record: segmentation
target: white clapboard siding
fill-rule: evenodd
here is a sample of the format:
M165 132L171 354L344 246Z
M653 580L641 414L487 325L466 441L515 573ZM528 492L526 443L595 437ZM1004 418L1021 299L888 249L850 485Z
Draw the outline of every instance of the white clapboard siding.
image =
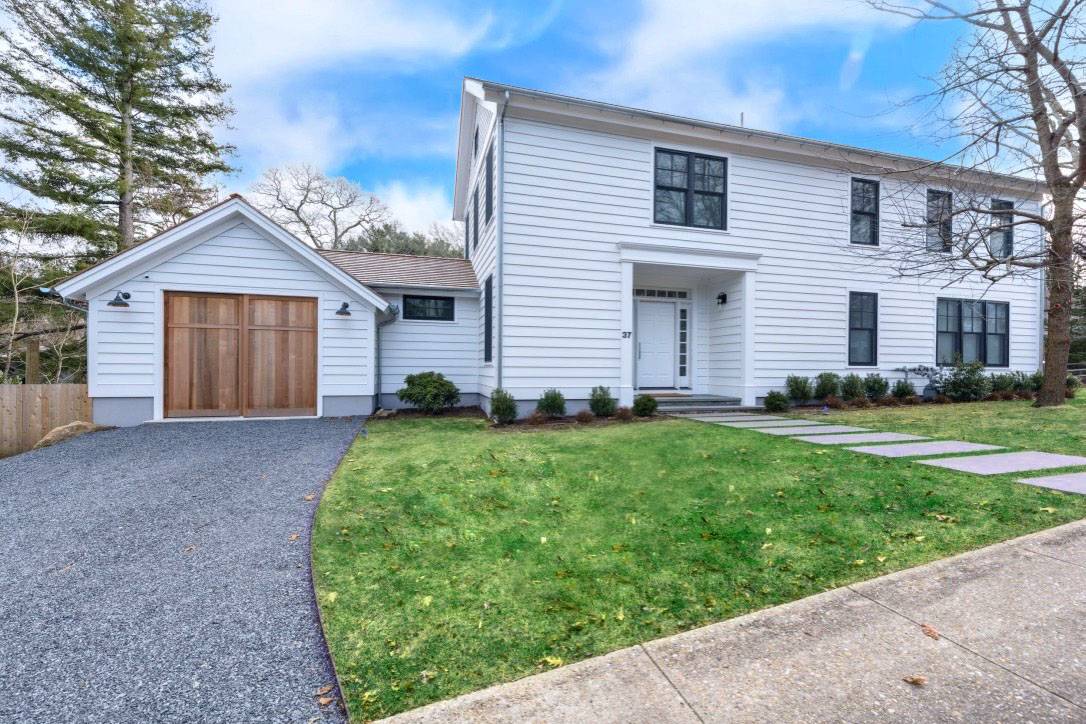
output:
M659 226L652 223L653 141L517 117L516 108L510 108L504 125L504 385L522 396L555 385L572 399L583 398L594 384L619 385L620 283L619 243L630 242L760 255L752 299L745 299L740 274L698 287L695 320L695 391L740 395L744 381L744 359L754 364L748 379L757 397L782 386L788 373L813 374L827 370L847 373L847 319L849 290L879 293L879 372L895 378L895 367L934 363L936 298L945 296L1010 302L1012 369L1034 370L1038 365L1038 282L1034 279L1007 280L994 284L901 278L884 248L902 240L904 218L924 212L923 192L915 199L894 179L881 179L880 252L849 245L850 173L832 168L722 152L704 143L693 149L728 157L728 232ZM753 304L753 352L745 357L744 308ZM720 290L728 293L729 303L718 308L713 300Z
M158 397L161 384L161 292L179 290L243 294L294 295L319 298L319 391L322 396L373 394L373 359L374 309L369 303L351 297L325 276L244 221L126 281L117 283L89 300L91 358L89 380L91 397ZM118 289L131 293L128 309L119 309L106 306ZM352 315L345 317L334 315L344 300L350 304Z
M428 291L418 293L455 297L454 322L433 322L402 319L403 302L402 295L405 290L391 290L381 289L380 295L401 309L401 317L381 329L381 359L380 370L382 394L392 394L403 387L405 375L425 371L439 371L457 385L462 394L474 394L479 390L479 297L474 293L459 293Z
M468 216L471 244L468 254L479 284L476 347L477 390L487 397L497 385L496 367L501 336L498 321L499 298L501 294L498 283L496 238L499 207L500 182L498 170L501 150L497 140L497 127L492 114L480 105L478 109L477 122L479 130L479 150L473 161L469 177ZM492 361L485 362L484 348L485 340L484 328L483 299L486 279L493 276L493 292ZM493 149L493 214L488 222L485 207L485 190L486 178L484 165L491 149ZM475 237L474 212L474 193L477 188L479 197L478 241Z

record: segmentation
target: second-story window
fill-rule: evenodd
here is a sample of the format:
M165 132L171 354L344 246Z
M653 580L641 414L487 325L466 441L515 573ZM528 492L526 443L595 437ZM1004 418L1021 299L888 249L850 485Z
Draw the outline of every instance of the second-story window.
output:
M487 153L485 160L485 208L486 220L489 224L493 214L493 175L494 171L493 166L493 147L491 146Z
M877 181L853 178L851 182L851 204L850 243L855 244L877 246L879 242L878 232L879 218L879 185Z
M1007 200L992 199L991 204L992 211L991 216L991 230L989 238L989 248L992 255L997 258L1006 258L1012 256L1014 252L1014 235L1013 216L1014 202Z
M951 192L932 189L927 189L926 226L927 249L935 251L951 251L953 247L953 241L952 237L953 227L952 198Z
M725 229L727 224L726 193L727 159L677 151L657 150L655 156L654 207L654 219L656 223L688 226L712 229Z

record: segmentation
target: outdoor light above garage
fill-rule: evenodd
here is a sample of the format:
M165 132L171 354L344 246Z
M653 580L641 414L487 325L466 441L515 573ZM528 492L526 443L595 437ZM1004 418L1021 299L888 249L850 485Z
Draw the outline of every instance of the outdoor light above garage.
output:
M337 316L351 316L351 313L349 309L349 302L343 302L339 308L336 313Z
M131 294L127 292L118 291L113 299L107 303L107 306L125 308L129 307L127 300L131 298Z

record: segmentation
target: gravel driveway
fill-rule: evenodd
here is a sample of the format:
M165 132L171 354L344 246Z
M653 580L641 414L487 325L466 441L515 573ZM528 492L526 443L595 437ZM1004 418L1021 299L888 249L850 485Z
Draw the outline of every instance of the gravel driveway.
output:
M0 461L0 664L0 721L40 722L257 721L342 721L337 704L319 707L314 691L335 682L314 604L310 578L309 525L324 485L362 425L359 419L152 424L92 434L49 448Z

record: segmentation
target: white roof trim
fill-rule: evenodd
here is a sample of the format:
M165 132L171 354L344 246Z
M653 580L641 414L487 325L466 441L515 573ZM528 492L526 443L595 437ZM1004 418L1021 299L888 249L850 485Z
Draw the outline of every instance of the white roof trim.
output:
M86 293L88 289L100 287L119 277L138 274L138 270L169 258L175 247L203 232L219 228L240 220L246 221L286 247L297 256L324 274L346 290L356 294L379 310L385 312L390 304L376 293L324 258L310 247L239 197L233 197L130 249L98 264L56 285L55 290L63 296L77 298Z
M620 261L625 262L678 266L694 268L739 271L756 271L761 253L740 252L691 247L635 242L619 242Z

